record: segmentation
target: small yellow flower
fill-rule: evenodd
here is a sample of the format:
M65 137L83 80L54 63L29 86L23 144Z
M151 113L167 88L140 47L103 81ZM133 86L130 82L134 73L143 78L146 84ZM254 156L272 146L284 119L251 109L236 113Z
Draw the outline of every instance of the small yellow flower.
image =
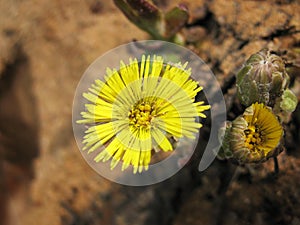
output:
M76 122L89 125L85 133L83 142L89 153L103 147L99 154L93 159L97 162L111 160L111 169L115 168L119 161L123 161L122 170L126 169L131 164L134 169L134 174L138 171L147 170L154 150L173 151L174 147L171 143L171 139L177 139L182 137L195 138L195 134L202 125L197 121L197 117L206 117L202 112L210 108L210 105L203 105L203 101L195 102L195 97L202 87L199 87L198 83L190 78L191 70L186 68L187 64L164 64L162 56L153 56L152 61L150 56L143 56L140 63L137 59L131 60L127 66L121 60L119 71L115 70L107 69L107 73L104 81L96 80L88 92L82 95L92 104L85 104L86 111L81 113L83 119Z
M279 145L283 134L283 130L277 118L270 108L265 106L264 104L255 103L246 109L243 115L236 118L233 122L228 124L223 143L223 151L219 153L227 158L231 158L241 163L261 162L264 161L280 152L277 148Z

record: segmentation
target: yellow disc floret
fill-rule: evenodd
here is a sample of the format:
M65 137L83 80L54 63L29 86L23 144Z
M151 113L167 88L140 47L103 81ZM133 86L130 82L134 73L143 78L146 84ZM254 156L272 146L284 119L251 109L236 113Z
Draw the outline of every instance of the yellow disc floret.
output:
M142 128L149 129L150 127L152 118L156 116L156 112L155 107L154 105L144 101L141 101L133 107L131 111L129 113L129 117L130 125L135 127L136 128Z

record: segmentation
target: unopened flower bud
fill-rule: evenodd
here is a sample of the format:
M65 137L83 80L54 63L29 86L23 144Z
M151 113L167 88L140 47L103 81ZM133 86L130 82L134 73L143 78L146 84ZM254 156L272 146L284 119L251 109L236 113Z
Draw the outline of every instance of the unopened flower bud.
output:
M289 112L293 112L296 108L298 101L297 97L295 95L290 89L286 89L283 93L281 102L280 103L280 108L284 111Z
M273 112L279 117L281 122L287 123L290 121L291 117L291 113L296 109L298 102L298 100L294 93L289 89L285 89L281 97L276 99L276 102L273 108Z
M263 49L257 53L252 55L246 62L241 70L237 73L237 86L238 96L242 104L246 106L249 106L254 103L257 102L273 107L275 103L277 97L280 97L288 86L289 82L289 77L286 71L284 62L279 56L266 49Z

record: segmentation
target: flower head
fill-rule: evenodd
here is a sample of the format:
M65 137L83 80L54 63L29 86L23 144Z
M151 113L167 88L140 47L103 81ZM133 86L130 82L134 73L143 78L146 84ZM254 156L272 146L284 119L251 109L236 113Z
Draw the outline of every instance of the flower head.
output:
M289 76L286 71L284 62L281 57L273 53L270 50L264 49L253 55L246 61L246 63L238 73L237 76L237 86L238 96L242 104L248 107L252 104L256 102L263 103L266 105L273 107L277 98L281 96L284 90L288 87L289 81Z
M154 152L161 150L165 152L175 150L171 140L183 137L194 138L195 134L202 125L197 121L197 117L205 117L203 111L210 109L210 105L203 105L204 102L195 102L195 98L198 92L202 90L198 83L190 78L191 70L186 68L187 63L183 65L179 64L174 65L168 64L164 64L162 57L158 56L148 57L143 56L139 63L137 59L131 60L127 66L121 61L119 70L112 69L107 69L107 73L104 81L96 80L88 92L82 95L91 103L85 105L86 111L81 113L83 119L76 122L86 124L89 126L84 137L83 142L89 153L103 147L99 154L93 159L97 162L111 160L111 168L115 167L119 161L123 161L122 170L126 169L131 164L134 169L134 174L138 171L147 170Z
M221 152L219 153L224 157L231 158L241 163L262 162L273 156L276 156L280 151L279 145L283 134L283 130L278 120L269 107L267 107L263 104L255 103L246 109L243 115L236 118L232 123L228 123L227 126Z

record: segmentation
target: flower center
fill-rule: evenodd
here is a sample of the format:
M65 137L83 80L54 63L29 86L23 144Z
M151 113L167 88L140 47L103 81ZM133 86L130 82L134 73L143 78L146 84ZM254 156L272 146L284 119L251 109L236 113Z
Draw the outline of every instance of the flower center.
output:
M245 145L248 149L253 150L257 149L258 146L262 144L262 142L263 142L261 133L257 127L252 125L251 124L244 132L246 137L245 140Z
M156 116L156 112L155 107L154 105L147 102L142 101L142 102L137 103L131 110L129 113L129 123L136 128L142 128L149 129L151 124L151 120Z

